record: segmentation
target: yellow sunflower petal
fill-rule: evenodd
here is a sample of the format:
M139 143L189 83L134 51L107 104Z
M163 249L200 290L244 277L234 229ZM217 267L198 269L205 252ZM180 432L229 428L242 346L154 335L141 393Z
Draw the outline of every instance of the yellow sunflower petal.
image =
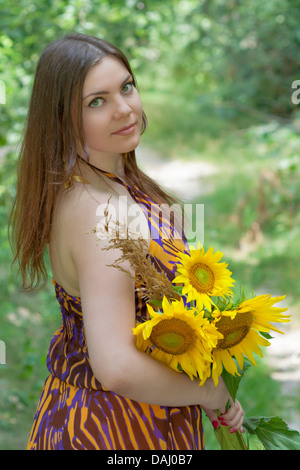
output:
M270 294L262 295L247 300L240 304L238 308L239 313L251 312L252 318L253 316L252 328L261 331L268 332L271 330L283 333L273 325L269 322L276 322L286 323L290 321L290 316L284 315L283 314L288 308L282 308L274 307L273 305L283 300L286 296L276 297L272 298Z
M269 346L271 343L259 335L256 331L250 330L246 337L238 344L231 348L230 349L230 353L236 357L242 354L248 358L252 363L253 365L257 365L255 360L253 356L253 351L262 358L262 352L259 346Z
M220 374L221 375L223 367L223 365L221 357L221 351L219 350L215 350L213 353L213 359L214 363L212 369L212 376L215 386L219 385L218 384Z
M221 359L225 368L228 372L229 373L233 375L239 375L238 372L238 370L236 364L233 359L231 354L226 350L223 350L221 355Z
M235 348L234 355L235 359L236 359L241 370L243 369L244 365L244 353L242 349L237 346Z
M184 275L179 275L175 277L172 282L176 284L179 283L184 283L186 280L186 276Z

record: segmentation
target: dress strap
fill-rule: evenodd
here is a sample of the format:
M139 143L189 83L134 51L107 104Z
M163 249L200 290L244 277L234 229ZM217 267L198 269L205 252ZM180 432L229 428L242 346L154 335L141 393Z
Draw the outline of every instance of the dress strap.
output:
M68 179L64 184L64 185L67 190L72 184L72 179L80 183L87 184L91 184L86 179L78 175L71 175Z
M113 180L121 184L127 188L129 191L131 187L123 181L123 180L112 173L108 172L97 167L89 162L78 155L78 157L88 165L94 169L94 170L99 171L106 176ZM77 180L75 181L82 182L90 183L85 180L83 181L79 181L79 179L84 179L75 175L74 175L73 178Z

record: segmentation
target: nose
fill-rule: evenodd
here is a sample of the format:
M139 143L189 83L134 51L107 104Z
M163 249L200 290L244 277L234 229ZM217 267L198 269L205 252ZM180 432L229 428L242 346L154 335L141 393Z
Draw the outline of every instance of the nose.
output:
M132 108L131 107L128 103L124 97L120 96L117 100L116 102L114 114L114 118L117 120L121 119L121 118L129 116L132 112Z

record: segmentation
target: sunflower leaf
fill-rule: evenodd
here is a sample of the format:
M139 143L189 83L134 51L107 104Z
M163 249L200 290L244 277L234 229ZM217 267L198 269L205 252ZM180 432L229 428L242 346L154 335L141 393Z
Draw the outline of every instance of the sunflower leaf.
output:
M284 421L279 417L251 417L245 419L243 425L250 434L256 434L266 450L299 450L300 446L300 434L298 431L290 429Z
M259 333L266 339L269 340L267 339L272 339L275 337L272 337L269 333L260 331Z
M231 406L231 404L230 400L228 400L225 407L226 413L228 412Z
M224 300L220 297L213 296L211 299L212 301L220 311L224 311L229 309L232 305L232 304L229 298L225 296L224 299Z
M182 294L183 286L173 285L173 289L177 294L181 296Z
M230 395L233 400L235 400L236 396L239 386L241 380L244 374L251 364L248 360L245 359L244 362L243 369L240 368L234 357L233 359L236 364L238 372L239 375L233 375L228 372L227 372L225 368L223 368L222 375L222 377L224 381Z

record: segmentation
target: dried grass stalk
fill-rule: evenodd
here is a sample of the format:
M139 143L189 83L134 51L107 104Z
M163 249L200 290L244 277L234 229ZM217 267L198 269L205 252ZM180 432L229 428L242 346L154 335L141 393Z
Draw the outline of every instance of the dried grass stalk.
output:
M107 266L116 268L125 273L129 274L135 281L137 285L137 290L141 292L144 299L150 302L153 300L162 300L164 294L169 300L174 299L180 300L180 296L174 291L173 284L168 278L165 272L159 271L155 266L155 260L150 252L146 241L141 235L137 236L137 234L129 231L126 225L116 221L112 220L108 210L110 198L104 211L105 221L103 225L98 224L96 228L91 231L97 234L98 239L108 239L108 245L102 248L103 250L118 249L123 253L113 264ZM129 261L132 269L135 273L135 277L129 271L120 265L125 261Z

